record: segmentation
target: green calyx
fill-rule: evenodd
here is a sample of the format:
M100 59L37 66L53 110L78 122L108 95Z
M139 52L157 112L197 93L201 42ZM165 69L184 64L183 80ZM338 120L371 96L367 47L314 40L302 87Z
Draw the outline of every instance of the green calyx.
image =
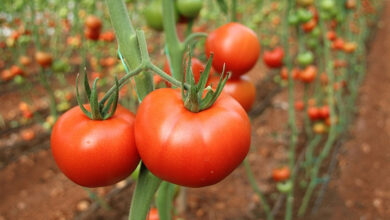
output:
M201 73L199 81L196 85L195 81L191 66L191 48L188 59L185 78L188 84L189 84L189 88L185 92L184 86L184 82L182 82L182 89L181 87L182 94L182 98L184 102L184 106L190 111L196 113L209 108L213 105L221 93L226 82L230 75L225 76L225 67L224 67L216 89L214 92L210 85L209 87L207 84L211 68L212 58L213 60L213 54L211 54L205 69L203 73ZM204 95L205 91L207 93Z
M99 78L95 78L92 88L90 86L88 82L87 74L85 72L84 83L84 87L87 98L90 103L90 111L87 110L82 103L81 100L78 87L79 81L79 75L77 75L76 82L76 98L79 106L82 111L86 115L92 120L105 120L113 116L116 110L118 102L119 96L119 87L120 89L119 83L117 77L115 77L115 90L108 99L102 99L99 103L98 99L97 84Z

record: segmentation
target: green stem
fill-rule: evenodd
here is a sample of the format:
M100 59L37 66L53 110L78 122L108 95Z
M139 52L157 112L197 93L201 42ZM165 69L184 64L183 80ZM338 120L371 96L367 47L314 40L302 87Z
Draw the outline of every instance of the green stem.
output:
M247 159L244 159L243 164L244 164L246 173L248 177L249 182L253 190L256 192L260 199L263 207L263 209L266 215L267 220L273 220L274 218L270 207L264 194L262 193L257 184L252 171L250 167L250 165Z
M309 84L305 83L304 86L304 94L303 98L304 102L304 124L307 137L307 139L310 139L312 136L312 132L310 120L307 113L308 107L308 96Z
M175 185L171 183L167 182L163 181L165 182L162 182L157 194L156 204L158 209L158 212L160 220L171 220L172 218L171 212L173 207L172 203L174 196L175 189Z
M130 69L133 70L143 63L138 43L137 37L128 15L126 6L122 0L106 0L106 2L114 29L117 37L118 43L124 58L129 65ZM141 163L141 169L135 191L134 192L130 208L129 220L145 220L153 197L161 182L161 180L150 173L146 167ZM136 85L137 96L140 101L149 93L153 90L153 79L151 73L145 71L134 77Z
M177 34L175 22L174 1L170 0L163 0L163 21L164 31L166 39L166 45L168 49L169 53L167 54L170 65L172 76L179 81L183 81L184 75L182 69L182 61L185 49L184 45L180 41Z
M133 196L130 208L130 214L128 220L145 220L147 216L153 197L159 186L162 180L156 177L148 171L148 169L142 164L135 190Z
M140 52L138 48L138 43L135 31L132 25L127 12L126 6L123 1L119 0L106 0L110 15L112 24L114 28L118 42L121 53L131 69L137 68L141 63L141 56ZM136 85L136 89L138 97L140 101L150 92L153 91L153 78L151 72L145 71L134 77Z
M288 72L288 101L289 105L288 112L288 121L289 127L291 131L290 138L289 161L290 170L294 170L295 158L295 151L297 140L297 136L298 134L296 124L294 105L294 83L291 72L292 68L292 60L290 56L289 45L288 41L289 33L288 16L290 12L292 5L292 0L286 0L286 7L285 16L283 24L283 29L284 33L282 35L282 40L286 56L285 57L285 62L287 66ZM294 187L295 183L294 183L296 175L294 172L291 177L292 187L287 196L286 203L286 210L285 219L288 220L292 219L293 212L294 192Z
M40 81L42 85L45 89L49 96L50 102L50 113L56 120L57 118L56 101L54 93L48 82L47 76L45 72L45 69L41 68L39 73L40 79Z

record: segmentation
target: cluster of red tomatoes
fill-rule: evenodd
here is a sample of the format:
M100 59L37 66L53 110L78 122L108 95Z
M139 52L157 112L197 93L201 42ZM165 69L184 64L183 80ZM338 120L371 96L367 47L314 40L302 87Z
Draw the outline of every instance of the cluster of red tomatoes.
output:
M239 23L230 23L217 29L209 35L206 41L206 55L214 54L212 65L216 72L222 72L225 65L225 71L230 72L232 76L226 85L227 90L221 94L212 106L199 112L192 112L184 106L180 89L166 88L154 90L145 97L139 107L136 116L119 104L114 115L106 120L92 120L85 115L78 106L68 111L60 117L53 128L51 139L52 152L59 167L69 178L78 184L89 187L105 186L118 182L131 174L141 159L145 165L153 174L162 179L180 185L194 187L200 187L214 184L220 181L232 172L242 161L246 156L249 150L251 133L250 121L246 112L252 104L254 99L254 87L250 105L244 102L243 107L230 94L229 85L242 84L251 82L241 76L247 72L254 66L258 58L260 50L260 44L254 32ZM192 69L197 80L204 69L203 64L195 58L192 63ZM248 92L238 88L242 94ZM228 43L232 44L228 47L223 47Z

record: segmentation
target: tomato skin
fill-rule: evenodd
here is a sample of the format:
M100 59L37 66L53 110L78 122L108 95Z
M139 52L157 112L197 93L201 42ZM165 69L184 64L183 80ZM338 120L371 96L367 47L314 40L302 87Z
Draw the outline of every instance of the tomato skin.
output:
M205 52L208 58L212 52L214 55L212 65L217 72L221 73L225 63L225 72L232 72L232 78L238 78L253 68L257 61L260 54L260 44L257 36L254 31L239 23L232 22L224 25L211 32L208 36L205 43Z
M283 64L284 52L282 48L280 47L278 47L271 51L265 51L263 57L264 62L268 67L273 68L280 68Z
M244 109L231 97L223 93L211 107L198 113L190 112L184 107L180 90L168 88L162 88L149 93L140 105L136 116L135 129L136 144L141 157L145 165L153 174L162 179L180 185L190 187L200 187L214 184L222 180L228 175L242 162L249 150L251 134L251 128L249 119Z
M177 0L177 9L180 14L187 18L193 18L197 17L199 13L202 8L203 4L203 0Z
M240 103L243 108L248 112L250 111L254 103L256 94L256 90L255 86L250 79L250 78L244 75L245 76L242 76L238 79L228 79L223 89L223 91L230 95L231 96ZM213 77L210 81L215 89L218 84L219 80L219 77Z
M135 145L134 130L134 123L135 119L134 114L118 104L117 110L112 118L105 120L91 120L82 112L79 106L70 109L59 118L53 128L51 139L51 147L54 158L61 171L70 179L74 182L82 186L89 187L97 187L110 185L120 181L129 176L136 167L140 159ZM85 108L89 108L88 104Z
M281 167L283 168L274 169L272 172L272 177L276 182L283 181L287 180L290 176L290 169L287 167Z

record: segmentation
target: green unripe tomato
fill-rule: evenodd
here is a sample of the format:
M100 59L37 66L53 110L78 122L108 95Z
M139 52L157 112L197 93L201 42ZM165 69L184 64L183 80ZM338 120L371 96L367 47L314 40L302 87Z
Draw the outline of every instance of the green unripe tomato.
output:
M64 7L60 8L58 13L61 18L66 18L69 12L68 8Z
M19 85L23 84L25 80L23 76L19 75L18 75L13 78L15 79L13 79L16 84Z
M322 10L323 9L325 11L330 11L334 10L335 6L335 4L334 0L322 0L320 4Z
M310 38L306 40L306 44L309 48L313 48L313 49L317 47L318 46L318 42L317 38Z
M319 27L318 26L314 28L310 33L311 37L316 38L320 37L321 33L321 31Z
M55 61L52 66L53 71L57 73L63 73L68 72L70 71L70 67L68 63L60 59L60 60Z
M146 21L147 25L152 28L159 31L163 30L163 15L162 2L160 1L152 1L144 10L144 14Z
M281 182L277 183L276 187L278 191L285 194L291 191L292 189L292 182L289 180L285 182Z
M303 53L298 54L297 61L299 65L303 66L307 66L314 62L314 56L312 52L311 51L307 51Z
M299 24L299 17L296 15L298 14L292 13L288 16L288 23L291 25L295 26Z
M177 8L179 13L183 16L189 18L193 18L197 17L199 13L202 8L203 4L203 0L177 0Z
M301 8L300 7L297 11L297 15L299 20L301 23L305 23L309 21L313 18L313 14L308 10Z
M305 6L303 7L308 6L309 6L313 4L314 2L314 0L297 0L296 3L300 6Z
M146 21L147 25L152 28L159 31L163 30L163 13L162 2L158 0L159 1L152 1L152 3L148 4L148 5L144 10L144 14ZM178 15L176 9L175 11L175 16L176 22L178 19Z

